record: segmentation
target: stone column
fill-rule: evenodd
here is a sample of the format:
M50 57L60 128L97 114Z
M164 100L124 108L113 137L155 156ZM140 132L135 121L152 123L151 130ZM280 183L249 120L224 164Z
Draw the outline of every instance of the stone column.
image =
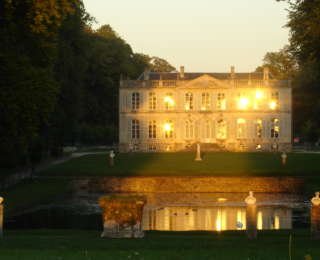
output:
M3 203L3 197L0 197L0 238L4 237L3 236L3 206L2 201Z
M247 224L246 233L248 238L251 239L256 239L257 237L257 214L256 199L253 195L253 193L251 190L248 197L246 197L245 201L247 205L246 212L246 226Z
M320 240L320 201L319 192L316 192L316 196L312 198L311 203L312 201L311 212L311 235L313 239Z

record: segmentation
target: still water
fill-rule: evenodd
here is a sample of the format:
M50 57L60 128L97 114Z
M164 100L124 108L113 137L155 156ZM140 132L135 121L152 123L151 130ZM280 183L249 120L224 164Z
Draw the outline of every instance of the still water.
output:
M147 199L147 203L144 209L143 218L143 230L181 231L202 230L210 231L239 230L245 230L247 226L246 220L247 208L246 204L244 200L248 194L244 193L150 193L145 195ZM102 230L102 225L101 210L97 202L98 198L104 194L88 194L73 198L63 204L47 205L33 209L21 215L5 220L6 228L72 228L95 229ZM275 229L289 229L309 226L309 216L310 206L307 200L300 195L289 194L259 193L254 194L257 200L256 223L258 230Z

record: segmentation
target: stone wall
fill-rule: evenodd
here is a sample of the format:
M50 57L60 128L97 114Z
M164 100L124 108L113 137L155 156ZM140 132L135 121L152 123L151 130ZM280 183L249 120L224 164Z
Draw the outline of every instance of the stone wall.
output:
M75 183L76 187L80 189L86 187L88 192L136 192L146 193L151 192L192 192L196 193L225 192L246 192L250 191L259 192L278 192L295 193L303 191L304 182L302 178L280 177L196 177L192 176L180 177L109 177L83 180L79 180Z

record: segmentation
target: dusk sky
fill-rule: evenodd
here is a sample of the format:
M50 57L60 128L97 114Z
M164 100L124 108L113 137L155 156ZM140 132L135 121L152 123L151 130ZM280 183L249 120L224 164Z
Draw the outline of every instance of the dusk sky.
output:
M287 21L287 4L277 2L273 0L188 0L164 0L160 1L150 0L120 0L116 1L84 0L85 7L89 13L97 19L98 23L95 27L105 24L110 24L117 33L131 45L133 51L163 58L178 68L180 65L184 65L186 72L222 72L230 70L230 66L234 65L237 72L253 71L257 66L261 65L264 54L269 51L276 51L283 47L288 41L288 29L283 27Z

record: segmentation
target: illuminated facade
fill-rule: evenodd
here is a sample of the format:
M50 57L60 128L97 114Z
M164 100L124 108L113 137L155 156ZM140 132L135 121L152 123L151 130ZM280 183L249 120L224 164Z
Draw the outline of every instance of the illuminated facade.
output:
M147 72L143 73L138 80L121 80L120 84L119 107L119 146L121 151L180 151L194 149L195 143L201 143L201 150L214 151L291 151L292 122L291 115L291 88L289 80L277 80L272 78L267 69L260 73L235 73L233 66L230 73L185 73L182 66L179 72L163 73Z

